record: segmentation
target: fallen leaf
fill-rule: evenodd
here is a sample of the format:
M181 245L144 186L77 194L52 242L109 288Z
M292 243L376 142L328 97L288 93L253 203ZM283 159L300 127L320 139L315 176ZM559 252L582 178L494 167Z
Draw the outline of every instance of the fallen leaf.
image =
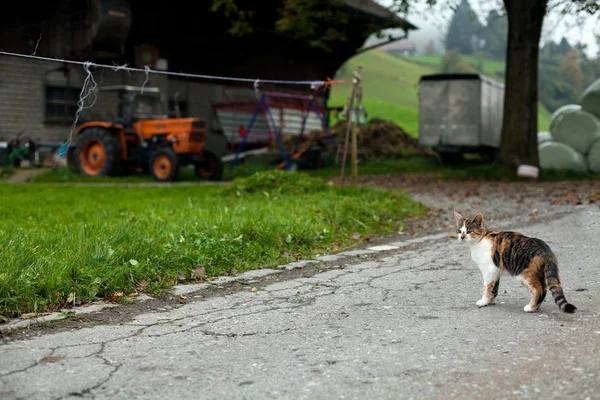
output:
M137 287L136 285L136 291L141 292L149 285L149 282L145 280L140 280L138 283Z
M21 318L24 319L29 319L37 317L38 313L32 312L34 313L26 313L21 315Z
M251 290L252 292L256 292L258 289L256 287L252 287Z
M67 303L71 303L75 301L75 296L77 295L73 292L70 292L67 298Z
M106 302L114 302L121 298L124 295L123 292L116 292L114 293L104 300Z
M182 294L180 294L179 297L181 300L185 300L188 298Z

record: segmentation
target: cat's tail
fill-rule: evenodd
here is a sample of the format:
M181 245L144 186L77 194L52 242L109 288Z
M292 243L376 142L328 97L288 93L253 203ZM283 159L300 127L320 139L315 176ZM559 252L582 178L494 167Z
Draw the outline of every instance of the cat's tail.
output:
M569 303L566 298L563 291L559 276L556 256L552 255L546 259L545 277L548 288L550 290L555 301L560 310L566 313L574 313L577 309L574 305Z

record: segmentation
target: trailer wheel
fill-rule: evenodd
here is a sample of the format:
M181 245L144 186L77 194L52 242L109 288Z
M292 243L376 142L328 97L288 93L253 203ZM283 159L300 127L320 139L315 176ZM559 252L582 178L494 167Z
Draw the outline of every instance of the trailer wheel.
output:
M197 176L205 179L217 181L216 180L221 180L222 176L224 167L221 158L213 152L205 150L202 154L202 161L197 162L195 165L195 172Z
M106 129L97 127L94 127L86 129L78 136L75 149L76 155L74 159L75 165L78 171L82 174L90 176L94 176L117 175L120 167L120 143L115 135Z
M149 165L149 169L155 181L162 182L170 182L178 179L179 171L179 163L177 155L171 147L162 147L153 152L150 158Z
M443 165L449 165L456 164L462 161L463 157L462 153L447 152L442 152L444 153L439 153L440 157L440 163Z

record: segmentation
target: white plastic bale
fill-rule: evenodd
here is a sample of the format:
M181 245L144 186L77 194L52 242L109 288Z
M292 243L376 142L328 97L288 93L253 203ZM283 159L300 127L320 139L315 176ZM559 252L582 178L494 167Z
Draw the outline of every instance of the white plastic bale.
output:
M552 141L547 141L538 146L540 167L543 170L569 170L577 172L587 172L588 170L586 159L583 155L567 145L563 143Z
M587 159L588 163L588 167L591 172L596 174L600 174L600 139L591 146Z
M566 144L586 156L591 146L595 141L600 139L600 120L592 114L582 110L575 110L577 111L565 112L555 125L552 136L555 141Z
M553 140L552 136L550 133L550 132L545 131L541 131L537 133L538 145L544 142L551 141Z
M585 90L581 101L582 109L600 118L600 78L593 83Z
M555 125L565 114L575 111L581 110L583 108L577 104L569 104L560 107L553 112L550 119L550 125L549 130L552 135L554 133Z

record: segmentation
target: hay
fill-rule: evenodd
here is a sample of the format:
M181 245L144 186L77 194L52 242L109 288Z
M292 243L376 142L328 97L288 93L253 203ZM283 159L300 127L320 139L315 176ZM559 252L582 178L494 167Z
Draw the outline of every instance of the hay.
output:
M582 109L594 115L598 118L600 118L600 78L593 83L585 90L581 101Z
M544 131L540 131L542 132L538 132L537 137L538 141L538 145L545 142L554 140L553 139L552 136L550 133L551 132Z
M579 172L587 172L588 170L586 159L583 155L567 145L563 143L552 141L548 141L539 145L539 158L540 168L544 170L569 170Z
M582 106L575 104L569 104L560 107L553 112L551 116L549 131L552 135L554 132L556 123L566 114L575 111L581 110Z
M552 131L552 136L555 141L568 145L580 153L585 155L588 153L591 146L595 141L600 139L600 120L593 115L583 110L574 110L576 111L565 112L560 119L556 122L554 131Z
M413 154L432 156L436 156L436 154L431 148L419 145L418 139L413 138L400 127L392 122L385 120L374 118L365 124L356 125L357 133L357 145L359 155L373 157L393 157L408 153ZM329 129L335 139L341 151L343 149L347 126L345 121L341 121ZM306 148L320 139L323 143L328 143L328 137L323 131L317 130L304 135L304 139L301 148ZM295 135L294 137L286 137L284 141L284 146L287 152L291 151L297 138Z
M600 139L591 146L587 159L588 163L588 167L591 172L596 174L600 174Z

